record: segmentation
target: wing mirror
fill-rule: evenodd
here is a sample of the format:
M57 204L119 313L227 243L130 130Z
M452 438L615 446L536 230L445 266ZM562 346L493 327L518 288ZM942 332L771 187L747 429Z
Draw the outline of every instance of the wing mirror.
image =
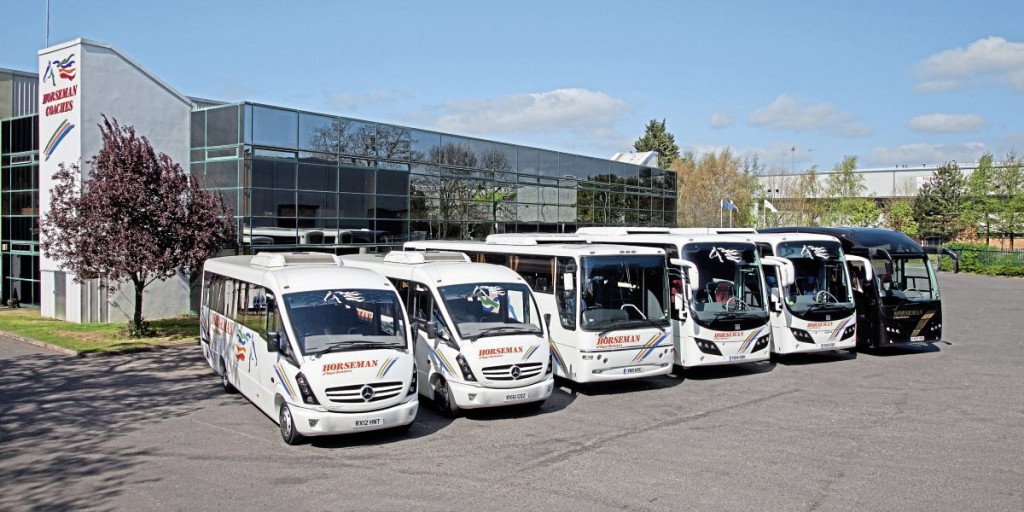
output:
M267 348L268 352L279 352L281 347L282 339L280 332L269 332L267 335Z

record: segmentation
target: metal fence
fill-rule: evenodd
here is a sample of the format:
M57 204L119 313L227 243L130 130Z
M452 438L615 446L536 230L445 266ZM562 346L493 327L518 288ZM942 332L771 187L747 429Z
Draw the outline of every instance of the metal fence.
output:
M960 270L968 272L986 274L1024 276L1024 250L983 249L968 247L945 247L949 251L956 255L955 259L948 256L939 256L937 262L941 270L953 270L956 266Z

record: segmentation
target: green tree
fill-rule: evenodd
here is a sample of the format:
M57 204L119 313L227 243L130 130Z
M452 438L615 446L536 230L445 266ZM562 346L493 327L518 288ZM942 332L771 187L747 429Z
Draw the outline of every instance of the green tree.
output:
M678 181L677 194L677 224L682 227L709 227L719 223L722 215L720 200L731 200L739 207L732 215L733 226L753 226L754 220L752 202L759 187L758 181L751 171L751 167L734 155L728 148L718 153L706 154L697 159L690 152L673 164L672 170L676 171Z
M673 162L680 156L678 147L676 143L673 135L667 132L664 118L661 122L652 120L647 124L644 135L634 143L634 149L639 152L655 151L659 153L658 167L662 169L669 169Z
M993 218L1001 205L996 193L996 171L993 167L993 157L991 153L985 153L979 160L976 170L967 178L966 185L964 207L964 220L977 231L978 237L984 236L985 244L989 244L992 230Z
M962 216L963 196L966 189L966 181L956 162L951 162L938 168L933 174L930 181L923 186L913 202L914 216L920 227L920 236L925 239L934 239L942 243L956 239L965 228Z
M821 225L824 210L822 200L823 191L819 179L817 167L813 166L806 173L786 182L782 192L783 196L787 198L785 205L776 205L780 210L778 225L805 225L812 226Z
M995 211L998 219L1000 232L1010 240L1010 249L1014 248L1015 235L1024 229L1024 164L1015 152L1010 152L1002 164L995 172L995 186L999 199Z
M846 156L843 161L835 166L832 173L828 177L825 187L825 195L827 199L822 225L845 226L851 225L862 226L872 226L877 225L880 212L874 199L864 197L867 189L864 183L864 177L856 172L857 160L856 156Z
M898 199L890 202L886 205L884 215L884 227L901 232L912 238L917 238L919 235L919 227L917 221L914 220L914 213L912 201L905 199Z

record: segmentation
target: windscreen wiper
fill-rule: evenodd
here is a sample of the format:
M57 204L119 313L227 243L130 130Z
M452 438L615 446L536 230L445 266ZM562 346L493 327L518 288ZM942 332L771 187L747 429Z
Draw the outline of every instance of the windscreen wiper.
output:
M849 309L852 307L839 303L813 303L808 306L807 310L811 311L819 309L824 309L828 310L833 309Z
M643 318L630 320L630 322L643 322L648 324L656 328L663 334L666 332L664 327L647 317L641 317Z
M739 310L737 311L719 311L714 314L714 320L724 319L728 319L745 318L755 313L751 311Z
M316 353L315 357L318 358L322 357L326 353L337 351L342 351L361 348L374 347L378 346L381 344L372 342L349 340L351 341L340 341L331 343L327 346Z
M542 330L533 325L501 325L486 328L480 332L474 335L464 336L466 340L474 341L480 337L495 336L507 333L519 333L542 334Z

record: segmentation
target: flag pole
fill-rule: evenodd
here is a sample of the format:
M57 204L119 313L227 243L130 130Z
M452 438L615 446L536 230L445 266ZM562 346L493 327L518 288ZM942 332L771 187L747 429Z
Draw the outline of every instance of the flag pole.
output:
M720 200L720 227L724 227L724 200Z

